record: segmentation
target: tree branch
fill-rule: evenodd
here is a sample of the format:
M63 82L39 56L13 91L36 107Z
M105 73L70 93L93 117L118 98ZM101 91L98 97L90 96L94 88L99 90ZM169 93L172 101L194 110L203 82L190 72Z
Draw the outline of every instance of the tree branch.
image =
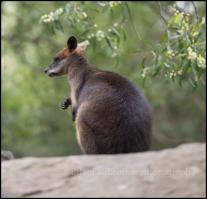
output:
M163 17L162 12L161 6L159 0L158 2L159 10L159 14L162 19L166 25L168 24L167 20Z
M193 0L192 3L195 11L197 22L197 26L199 22L198 16L197 9L197 8Z
M130 9L128 3L129 2L125 2L125 4L127 8L130 20L132 26L137 36L140 40L142 40L139 34L136 29L135 24L134 26L133 20Z

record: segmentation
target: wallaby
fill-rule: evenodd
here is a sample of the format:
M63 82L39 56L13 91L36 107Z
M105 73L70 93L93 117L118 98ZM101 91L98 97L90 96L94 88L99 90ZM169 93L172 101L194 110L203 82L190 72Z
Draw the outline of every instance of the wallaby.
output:
M79 44L74 36L72 36L68 39L66 48L57 53L49 67L44 72L50 77L58 76L67 74L71 92L71 96L62 102L62 108L65 109L70 105L72 105L72 118L75 123L78 142L83 152L87 154L114 154L119 153L142 152L149 149L151 142L152 116L150 107L146 99L142 93L132 82L118 74L111 72L101 70L93 66L84 55L84 50L87 44L83 42Z

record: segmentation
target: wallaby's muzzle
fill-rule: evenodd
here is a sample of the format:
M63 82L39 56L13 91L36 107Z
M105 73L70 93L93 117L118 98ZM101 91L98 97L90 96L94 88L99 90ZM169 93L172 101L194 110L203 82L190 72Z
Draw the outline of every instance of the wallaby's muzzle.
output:
M46 74L50 77L52 77L56 76L56 73L52 72L50 72L50 68L49 67L44 70L45 74Z

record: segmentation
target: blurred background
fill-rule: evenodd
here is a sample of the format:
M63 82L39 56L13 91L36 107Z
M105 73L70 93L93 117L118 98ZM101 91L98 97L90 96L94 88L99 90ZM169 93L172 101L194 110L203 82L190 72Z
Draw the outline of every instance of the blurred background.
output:
M55 54L66 45L66 41L70 35L76 35L79 40L81 40L81 36L76 29L70 29L67 21L62 19L62 24L64 28L64 32L58 31L52 35L48 33L48 27L40 23L40 18L45 14L60 8L64 8L68 2L60 1L30 2L11 2L3 1L1 4L2 22L1 45L2 55L1 66L2 90L1 97L2 101L1 106L2 149L12 151L15 157L34 156L60 156L76 154L82 154L76 141L75 128L71 116L70 108L65 111L61 110L60 103L70 94L66 76L55 78L49 78L44 74L44 70L52 60ZM107 44L97 45L95 50L89 45L85 53L91 63L101 69L113 71L118 73L126 77L136 84L143 92L149 101L153 112L153 137L151 150L157 150L176 146L182 143L191 142L205 142L206 120L206 97L205 86L200 86L193 92L187 92L189 85L185 84L181 87L176 83L162 81L157 77L152 79L143 86L139 72L143 54L130 53L138 48L144 51L159 42L165 28L165 25L160 14L159 5L155 2L128 2L135 27L142 40L138 40L131 22L126 20L125 29L127 36L127 40L121 43L120 48L121 54L118 65L115 58L108 56L109 53ZM111 20L104 18L107 13L98 14L98 6L93 2L87 2L88 10L87 14L93 19L93 23L98 25L115 23ZM169 5L176 3L171 1L169 2L159 2L163 13L167 18L169 11ZM205 2L196 2L197 11L201 17L206 15ZM190 2L178 2L178 6L183 9L192 13L195 12ZM118 11L113 14L113 20L120 16ZM147 59L152 59L149 55Z

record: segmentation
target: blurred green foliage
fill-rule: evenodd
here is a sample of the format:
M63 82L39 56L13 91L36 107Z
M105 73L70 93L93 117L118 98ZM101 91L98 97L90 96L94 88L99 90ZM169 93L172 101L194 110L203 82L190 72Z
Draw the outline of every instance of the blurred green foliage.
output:
M151 105L154 117L152 150L175 146L184 142L205 141L206 116L205 91L205 73L204 60L198 59L199 55L205 58L205 13L205 2L188 2L178 3L176 10L172 13L175 2L79 2L66 2L62 1L44 2L10 2L4 1L1 8L2 14L2 99L2 148L12 151L16 157L31 156L57 156L81 153L76 140L74 124L72 123L70 109L64 111L60 109L60 102L69 95L69 88L66 77L51 79L44 74L44 70L49 64L56 53L64 47L69 36L74 35L81 41L87 39L91 42L85 53L92 64L102 69L116 72L126 77L136 84L145 94ZM189 30L184 30L187 41L183 41L184 35L174 30L171 26L178 26L182 31L183 13L190 13ZM194 60L188 58L195 56L194 51L197 56ZM179 81L172 82L166 79L174 79ZM187 75L183 72L187 69Z

